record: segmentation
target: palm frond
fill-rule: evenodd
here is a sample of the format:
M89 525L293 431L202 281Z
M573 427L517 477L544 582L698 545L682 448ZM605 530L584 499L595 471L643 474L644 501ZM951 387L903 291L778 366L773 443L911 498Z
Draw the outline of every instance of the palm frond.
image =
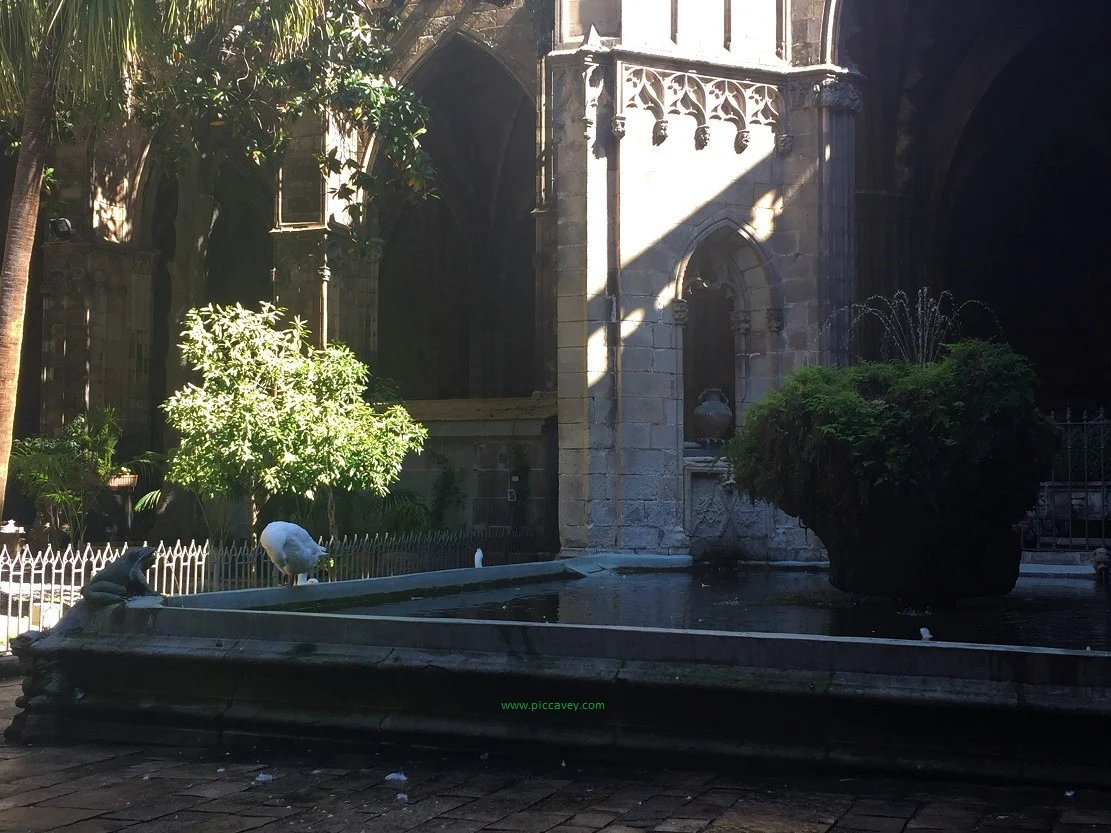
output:
M19 114L22 108L39 45L42 41L43 7L37 0L0 0L0 112L9 115Z
M271 0L270 5L274 29L274 45L276 54L281 57L289 56L308 40L313 31L315 21L324 14L324 0Z

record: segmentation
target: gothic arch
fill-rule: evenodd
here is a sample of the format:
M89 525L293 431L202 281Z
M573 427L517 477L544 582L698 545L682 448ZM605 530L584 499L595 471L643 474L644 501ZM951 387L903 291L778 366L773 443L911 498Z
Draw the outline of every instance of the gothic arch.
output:
M825 64L838 65L842 64L840 31L841 27L841 14L846 0L825 0L825 7L823 19L821 54L821 62Z
M705 389L719 389L724 393L738 423L747 407L779 382L781 357L784 353L782 285L769 258L752 232L728 209L695 230L676 271L673 317L681 331L677 340L682 383L676 387L677 405L685 443L699 442L693 416Z
M464 24L458 24L453 28L440 36L433 45L423 50L409 61L400 75L400 83L410 88L419 84L419 76L439 59L444 51L457 42L461 42L476 49L499 64L504 71L517 82L524 94L535 104L534 80L526 76L521 67L507 59L506 55L489 44L480 32ZM371 136L366 148L363 159L363 170L370 171L377 164L380 147L376 136Z
M747 247L755 254L765 275L769 289L770 301L773 306L782 306L782 281L771 257L755 231L748 223L740 209L730 207L721 210L689 232L681 244L680 249L683 253L676 265L671 284L673 288L672 300L683 299L687 271L692 259L705 242L727 229L738 237L738 247Z

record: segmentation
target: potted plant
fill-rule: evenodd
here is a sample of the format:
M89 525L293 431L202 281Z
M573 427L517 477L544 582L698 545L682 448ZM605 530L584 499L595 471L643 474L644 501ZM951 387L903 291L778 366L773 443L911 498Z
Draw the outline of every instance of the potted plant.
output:
M930 604L947 603L962 597L1007 594L1017 581L1022 546L1014 526L1036 500L1040 483L1050 470L1059 441L1059 429L1036 409L1034 399L1036 378L1028 362L1005 345L971 340L946 347L938 361L866 363L847 368L803 367L752 408L725 452L737 485L752 498L766 500L799 519L817 534L829 552L831 584L844 591Z

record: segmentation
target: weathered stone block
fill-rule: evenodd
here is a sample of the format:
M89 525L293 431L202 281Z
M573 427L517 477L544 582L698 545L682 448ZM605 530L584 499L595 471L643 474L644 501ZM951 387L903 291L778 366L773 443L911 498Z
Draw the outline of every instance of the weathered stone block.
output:
M621 522L622 526L637 526L646 524L647 513L645 508L648 504L642 501L631 500L622 502L622 513Z
M585 374L586 370L586 356L584 352L581 348L571 347L559 347L557 350L557 374Z
M651 325L652 337L652 346L656 348L662 348L675 349L681 346L679 342L678 329L673 323L656 323Z
M588 500L599 500L616 499L616 475L613 470L608 469L592 469L586 478L586 493Z
M616 451L611 443L603 447L599 447L591 448L588 453L588 460L591 474L598 473L617 473L616 462L617 458Z
M562 441L558 457L559 472L561 479L561 483L567 482L567 488L574 492L577 488L581 495L582 489L571 484L571 480L581 476L585 476L589 462L587 454L583 451L569 448ZM561 494L563 488L561 484Z
M636 473L648 475L658 475L664 473L666 469L665 463L666 459L664 451L657 449L629 449L625 451L624 458L625 471L629 473Z
M662 398L673 395L672 379L670 375L648 372L633 372L621 373L621 388L623 396L647 398L657 397Z
M589 503L589 519L588 523L597 527L615 526L617 523L617 506L616 501L605 499L592 499Z
M648 525L655 526L661 529L673 529L682 527L682 503L677 500L657 500L646 503L647 517L646 521Z
M657 372L663 374L676 374L680 372L679 360L681 353L678 349L670 348L655 348L653 352L654 354L653 369Z
M588 547L595 549L611 548L617 545L618 528L614 525L587 525L587 533Z
M681 447L682 443L681 434L677 425L661 425L651 425L651 447L663 449L676 449Z
M663 538L663 531L657 527L638 525L630 525L619 528L618 545L624 548L633 549L650 549L660 546Z
M620 427L619 432L622 448L627 449L633 448L648 449L654 447L651 436L651 426L646 424L623 422Z
M657 351L652 348L644 347L625 347L621 354L621 369L623 373L634 372L651 371L655 369L654 361Z
M561 494L558 504L558 508L561 528L566 525L575 526L585 526L587 518L587 503L582 500L570 500L563 497L564 484L561 478Z
M627 474L622 477L620 482L621 496L623 500L636 501L653 501L659 497L661 478L653 475L633 474Z
M557 313L557 320L564 322L585 322L587 319L585 302L580 292L567 295L558 296L556 301Z

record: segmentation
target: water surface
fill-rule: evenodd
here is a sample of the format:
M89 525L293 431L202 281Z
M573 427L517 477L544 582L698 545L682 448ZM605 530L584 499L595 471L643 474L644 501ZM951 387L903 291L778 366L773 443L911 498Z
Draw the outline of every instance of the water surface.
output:
M606 573L582 579L558 580L424 598L367 607L331 608L333 613L516 621L826 635L920 640L920 628L927 627L935 640L1111 651L1111 605L1105 592L1088 580L1023 577L1007 597L964 600L951 610L911 611L894 601L850 596L830 587L826 573L791 570L746 569L726 576L707 573Z

